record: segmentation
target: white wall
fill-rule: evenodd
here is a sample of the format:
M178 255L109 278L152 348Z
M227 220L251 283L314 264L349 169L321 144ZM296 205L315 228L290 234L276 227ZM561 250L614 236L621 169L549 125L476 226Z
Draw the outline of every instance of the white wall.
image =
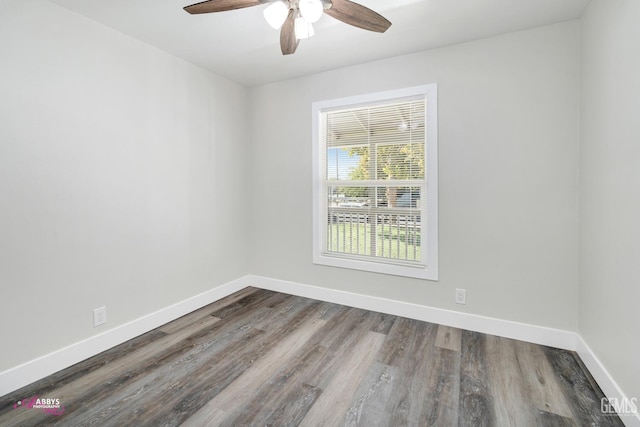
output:
M640 4L637 0L594 0L585 13L582 23L581 147L580 166L580 334L630 398L640 398L640 351L638 303L640 299L640 276L638 264L640 257L640 29L638 23Z
M579 24L574 21L370 63L251 89L250 96L251 119L250 181L252 185L251 265L253 274L443 308L569 330L577 330L578 308L578 170ZM440 242L440 282L433 282L312 265L311 133L311 102L320 100L423 84L438 83L439 100ZM467 306L454 305L454 288L467 288Z
M247 273L243 210L246 181L242 167L246 154L246 90L240 86L43 0L3 0L0 4L0 224L0 315L1 371L205 291ZM93 329L92 309L102 305L108 306L108 325Z

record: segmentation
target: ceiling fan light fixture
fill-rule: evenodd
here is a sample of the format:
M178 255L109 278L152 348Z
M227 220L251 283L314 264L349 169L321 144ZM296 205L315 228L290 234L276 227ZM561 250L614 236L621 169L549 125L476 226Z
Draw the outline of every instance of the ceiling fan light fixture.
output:
M299 0L299 9L302 16L306 21L310 23L314 23L318 21L321 17L323 13L324 9L323 3L319 0Z
M376 12L351 0L205 0L182 8L189 14L201 14L227 11L268 4L263 11L266 21L275 29L280 29L280 47L283 55L290 55L296 52L300 40L314 36L313 23L317 22L321 17L325 13L338 20L355 27L379 33L383 33L391 26L391 22Z
M314 30L312 24L302 17L295 18L294 28L295 36L298 40L310 38L314 35Z
M289 12L289 8L284 2L279 0L271 4L264 9L263 13L266 20L270 26L277 30L281 28L285 21L287 17Z

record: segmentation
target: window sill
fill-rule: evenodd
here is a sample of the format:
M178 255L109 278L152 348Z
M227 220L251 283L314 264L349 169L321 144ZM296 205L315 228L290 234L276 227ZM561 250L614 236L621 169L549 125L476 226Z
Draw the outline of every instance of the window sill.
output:
M406 266L386 263L378 261L369 261L343 258L336 256L332 256L318 253L314 255L313 264L350 269L390 275L420 279L434 281L438 281L438 274L437 269L420 266Z

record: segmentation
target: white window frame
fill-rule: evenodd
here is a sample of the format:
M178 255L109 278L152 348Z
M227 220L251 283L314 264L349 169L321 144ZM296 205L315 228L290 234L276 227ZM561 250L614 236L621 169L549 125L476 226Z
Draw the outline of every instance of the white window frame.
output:
M312 116L313 214L313 263L322 265L438 281L438 176L437 83L420 86L316 102L312 104ZM426 174L425 203L421 203L421 228L426 238L421 238L421 253L425 253L422 266L404 265L388 260L359 259L346 256L333 256L325 251L327 243L328 205L326 185L326 166L323 153L326 148L321 136L322 113L327 111L376 104L386 101L392 102L405 98L413 98L423 96L427 104L425 121L426 127L425 149L426 161Z

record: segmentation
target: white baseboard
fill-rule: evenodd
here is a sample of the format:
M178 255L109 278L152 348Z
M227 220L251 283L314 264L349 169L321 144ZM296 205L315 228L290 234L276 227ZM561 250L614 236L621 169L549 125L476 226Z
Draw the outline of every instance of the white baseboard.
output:
M0 397L10 393L47 376L66 368L165 324L182 316L227 296L246 287L247 280L242 277L152 313L76 343L0 373Z
M246 276L247 285L349 306L395 315L418 320L509 338L570 350L576 350L576 334L573 332L471 314L425 306L411 303L314 286L257 276Z
M577 347L576 351L604 393L609 399L614 398L620 402L629 401L630 397L625 394L592 350L587 344L581 336L578 336L577 343ZM628 414L620 416L626 427L640 427L640 413L636 411L635 415ZM635 402L636 406L640 406L640 402Z

